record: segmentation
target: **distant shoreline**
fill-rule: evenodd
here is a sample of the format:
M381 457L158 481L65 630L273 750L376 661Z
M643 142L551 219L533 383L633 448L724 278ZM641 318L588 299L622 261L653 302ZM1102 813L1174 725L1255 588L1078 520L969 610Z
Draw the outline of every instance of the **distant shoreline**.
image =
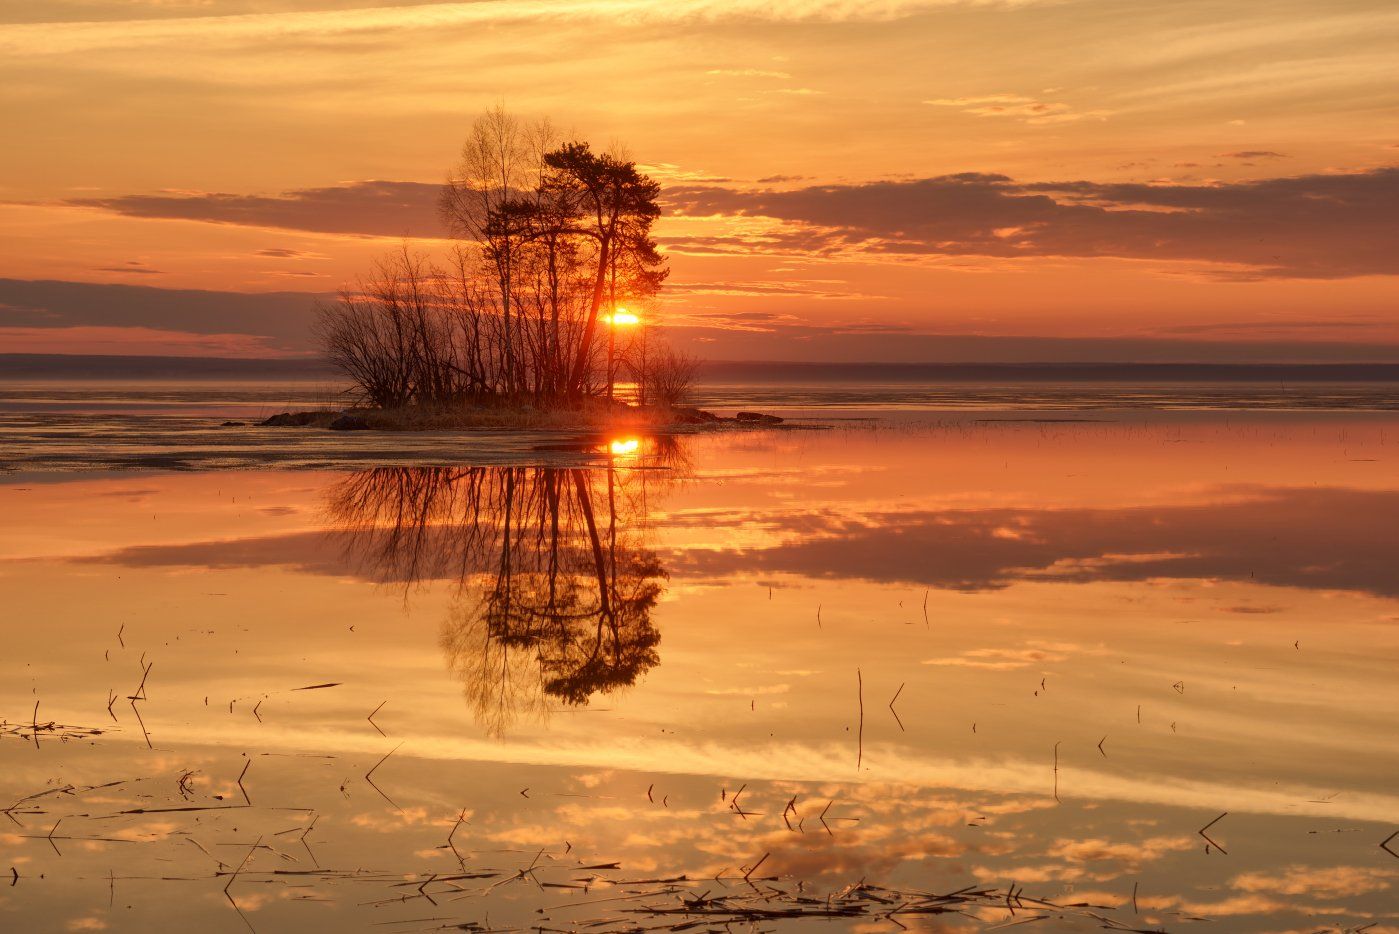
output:
M704 363L699 380L705 384L746 383L803 384L840 382L865 383L960 382L1028 382L1172 383L1177 382L1328 383L1372 382L1399 383L1399 364L1385 363L1266 364L1118 363L829 363L714 361ZM102 380L263 380L325 382L340 381L339 375L327 364L315 358L227 358L88 355L0 354L0 381L43 380L97 381Z

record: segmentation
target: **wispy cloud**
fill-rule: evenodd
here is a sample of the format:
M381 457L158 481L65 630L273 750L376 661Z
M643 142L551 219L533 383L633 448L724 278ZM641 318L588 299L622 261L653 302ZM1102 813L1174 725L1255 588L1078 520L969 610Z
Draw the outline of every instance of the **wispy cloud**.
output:
M843 300L869 297L839 288L821 288L821 283L810 280L796 281L765 280L759 281L675 282L667 283L667 294L692 295L718 295L760 297L796 296L810 298ZM837 286L841 283L831 283Z
M434 237L446 235L437 214L441 185L415 182L367 181L334 186L295 190L274 195L252 195L221 193L167 193L67 200L66 205L100 209L132 217L177 219L316 232L392 237ZM287 255L283 252L263 252L259 255Z
M118 22L32 23L0 27L0 51L14 55L70 54L109 48L128 48L179 42L241 43L311 37L326 39L404 30L433 30L500 24L543 22L604 22L614 26L687 23L752 22L885 22L952 7L1012 8L1043 3L1047 0L669 0L663 4L645 0L498 0L494 2L453 2L357 9L130 20Z
M1032 125L1047 125L1069 123L1085 120L1102 120L1112 115L1112 111L1104 109L1078 110L1066 103L1058 101L1046 101L1018 94L995 94L991 95L924 100L925 104L956 109L980 117L994 117L1015 118Z
M714 76L784 79L790 79L791 75L786 72L747 68L739 69L709 69L706 74Z
M315 258L324 258L323 254L287 248L265 248L254 251L253 255L266 257L292 259Z
M165 273L161 270L153 268L143 262L135 261L128 261L124 264L108 266L96 267L96 271L126 274L151 275L161 275Z

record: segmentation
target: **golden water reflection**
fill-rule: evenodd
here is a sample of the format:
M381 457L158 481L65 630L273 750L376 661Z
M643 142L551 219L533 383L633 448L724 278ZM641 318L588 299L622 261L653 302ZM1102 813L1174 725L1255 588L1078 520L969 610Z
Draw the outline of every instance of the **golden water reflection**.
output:
M696 881L654 893L654 905L747 891L742 874L765 856L757 883L822 899L862 881L912 893L976 887L1087 906L1040 921L1042 930L1100 930L1090 911L1132 929L1248 931L1396 930L1399 861L1377 845L1394 831L1399 597L1390 556L1399 509L1399 436L1390 422L1222 418L1127 424L960 424L929 429L717 436L686 441L693 463L646 440L608 466L78 476L3 484L1 713L18 732L0 734L0 808L40 791L0 833L0 873L13 864L19 883L0 878L0 930L171 929L247 930L221 894L238 859L253 853L231 894L259 931L382 930L431 916L489 927L629 930L645 919L598 899L627 894L626 882L686 875ZM1027 919L1000 901L940 919L901 917L909 927L966 932ZM23 739L38 700L38 719L107 730L98 737ZM140 709L150 748L127 700L153 661ZM879 914L831 928L898 931ZM1228 852L1208 851L1196 830L1228 811L1209 832Z

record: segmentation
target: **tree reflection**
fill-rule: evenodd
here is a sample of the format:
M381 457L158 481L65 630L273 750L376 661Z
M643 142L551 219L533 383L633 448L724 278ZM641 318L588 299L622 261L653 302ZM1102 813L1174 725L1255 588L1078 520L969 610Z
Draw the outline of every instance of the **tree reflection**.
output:
M522 714L544 718L555 705L584 706L594 694L608 695L628 686L657 663L660 637L650 618L668 575L654 552L643 546L648 490L655 472L618 468L613 457L605 469L524 467L429 468L380 468L354 474L330 488L327 504L333 524L346 535L355 561L372 566L377 579L405 587L405 595L425 580L454 579L459 588L442 630L441 647L479 723L490 735L501 736Z

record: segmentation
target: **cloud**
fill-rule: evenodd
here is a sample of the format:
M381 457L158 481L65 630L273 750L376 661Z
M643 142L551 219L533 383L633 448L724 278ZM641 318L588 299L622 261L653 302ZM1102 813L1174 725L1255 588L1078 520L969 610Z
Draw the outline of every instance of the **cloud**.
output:
M1287 158L1284 154L1275 151L1259 150L1241 150L1243 151L1226 152L1217 154L1219 158L1231 158L1245 160L1270 159Z
M820 282L745 281L739 282L668 282L666 288L667 294L700 294L757 297L796 296L811 298L843 300L868 297L855 292L811 287Z
M1050 102L1016 94L995 94L992 95L924 100L924 104L958 109L962 112L980 117L1012 117L1032 125L1048 125L1068 123L1088 119L1103 120L1112 115L1112 110L1075 110L1071 105L1061 102Z
M1207 185L1080 182L1019 183L1003 174L966 173L911 180L822 185L789 190L742 190L713 186L675 187L664 193L670 211L684 215L764 217L786 222L791 235L784 244L765 232L745 248L786 247L803 237L827 251L942 256L1041 257L1103 257L1227 264L1234 278L1292 277L1319 278L1399 274L1399 254L1390 247L1399 237L1399 166L1345 174L1311 175ZM719 252L744 252L742 243L714 242L689 245Z
M438 215L438 200L443 186L429 183L374 180L324 187L293 190L275 195L245 195L224 193L171 193L71 199L63 203L71 206L100 209L132 217L186 220L325 233L388 237L441 237L447 235ZM258 251L260 255L288 255L281 252Z
M793 228L785 229L776 226L770 230L758 233L750 232L743 235L723 235L657 236L657 242L668 253L701 256L747 256L755 254L782 254L805 257L810 255L834 252L838 248L826 232Z
M151 355L155 356L268 358L287 355L286 351L267 338L255 335L228 333L195 333L172 329L88 326L66 327L9 327L0 325L0 347L13 354L104 355Z
M161 275L165 274L163 270L155 269L139 263L129 262L128 264L120 266L115 266L95 267L94 271L129 274L152 275Z
M965 173L925 178L754 190L725 186L725 180L659 165L673 179L662 195L668 209L676 215L765 218L773 223L742 233L659 237L666 250L687 255L818 254L1112 258L1194 263L1225 279L1328 278L1399 274L1399 253L1387 247L1399 236L1399 166L1345 174L1311 175L1216 184L1061 182L1021 183L999 174ZM172 193L72 199L63 203L136 217L175 219L359 236L440 237L446 234L437 213L438 184L376 180L258 195L219 193ZM291 258L295 251L259 251L259 255Z
M705 73L712 76L747 77L782 79L790 79L791 75L786 72L746 68L741 69L710 69Z
M133 328L131 338L151 339L162 331L164 340L174 334L201 335L205 337L239 335L243 346L253 342L266 349L304 349L316 300L325 296L294 292L240 293L156 288L122 284L98 284L59 281L0 279L0 326L16 340L26 328L26 340L60 341L59 329L68 329L71 337L87 347L98 341L121 345L120 329ZM72 353L121 352L109 348L65 351ZM6 349L17 349L6 340Z
M321 258L322 254L285 248L267 248L254 251L253 255L268 257L296 259L305 258Z
M387 4L370 8L280 12L211 17L196 16L100 22L46 22L0 26L0 53L28 57L196 42L204 46L314 40L321 43L408 32L440 34L445 30L483 28L497 25L570 22L605 23L610 27L659 26L686 23L818 23L887 22L943 9L966 7L1012 8L1033 5L1043 0L669 0L663 4L647 0L498 0L494 2L445 2L406 7Z

